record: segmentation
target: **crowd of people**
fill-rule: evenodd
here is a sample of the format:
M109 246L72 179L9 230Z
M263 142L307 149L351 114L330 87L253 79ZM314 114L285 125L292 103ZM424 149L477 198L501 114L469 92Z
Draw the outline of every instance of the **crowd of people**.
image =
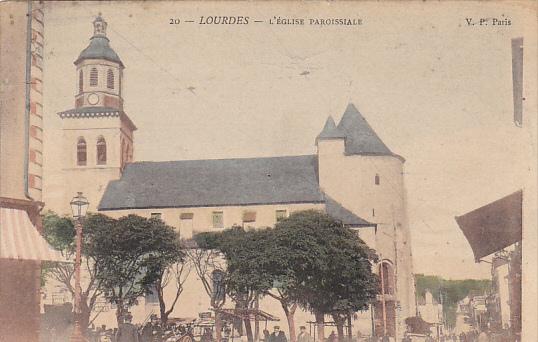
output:
M146 324L140 325L136 325L132 323L132 315L128 313L122 317L122 321L117 328L111 329L107 329L105 325L97 328L93 327L89 329L87 334L88 342L165 342L167 338L165 333L178 335L187 333L186 328L172 326L168 327L166 332L160 325L157 315L151 315L149 320Z

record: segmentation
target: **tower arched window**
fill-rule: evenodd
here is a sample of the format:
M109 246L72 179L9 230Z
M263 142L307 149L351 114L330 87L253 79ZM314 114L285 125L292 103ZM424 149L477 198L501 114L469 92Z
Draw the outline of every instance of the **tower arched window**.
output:
M380 183L380 178L379 174L376 174L375 177L374 182L375 180L375 185L379 185Z
M97 164L100 165L105 165L107 161L107 152L106 143L105 139L101 136L97 139Z
M97 86L98 84L98 72L97 68L92 68L90 72L90 86Z
M84 71L80 70L79 75L79 93L82 93L83 89L83 72Z
M114 89L114 74L112 69L108 69L107 74L107 88L110 89Z
M77 145L77 165L80 166L85 166L87 163L87 147L85 139L81 136L78 140Z

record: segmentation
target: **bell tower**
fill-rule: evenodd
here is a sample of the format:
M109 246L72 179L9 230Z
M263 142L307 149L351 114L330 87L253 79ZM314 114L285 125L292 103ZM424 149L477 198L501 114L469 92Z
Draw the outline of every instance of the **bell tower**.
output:
M125 165L133 160L133 135L136 127L127 114L123 111L122 80L124 65L116 52L112 49L106 32L108 24L99 13L93 22L93 34L88 45L79 55L75 62L77 81L74 108L57 113L62 121L63 142L61 149L63 164L61 170L57 170L58 177L51 186L55 191L49 191L48 207L59 213L68 213L70 199L78 192L83 192L90 202L89 210L95 212L105 189L109 181L119 179Z
M99 14L93 22L94 29L94 33L90 40L89 46L81 52L75 63L78 83L77 86L77 94L75 97L75 108L97 106L111 108L119 110L123 109L122 88L122 80L124 65L115 51L110 47L109 40L106 34L107 23Z

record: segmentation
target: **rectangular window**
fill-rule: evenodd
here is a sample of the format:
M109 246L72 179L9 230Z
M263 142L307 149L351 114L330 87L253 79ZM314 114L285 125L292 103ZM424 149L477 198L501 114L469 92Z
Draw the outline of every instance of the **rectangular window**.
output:
M157 219L161 219L162 215L161 213L151 213L151 216L149 216L153 219L155 218Z
M193 213L181 213L180 216L179 233L181 237L188 237L192 236L193 226Z
M223 216L223 212L221 211L216 211L212 213L212 220L213 228L222 228L224 227Z
M276 220L277 222L287 217L287 210L276 210Z
M193 218L193 213L181 213L180 216L180 220L188 220L188 219L192 220Z
M256 212L254 211L245 211L243 214L243 222L246 223L252 223L256 221Z

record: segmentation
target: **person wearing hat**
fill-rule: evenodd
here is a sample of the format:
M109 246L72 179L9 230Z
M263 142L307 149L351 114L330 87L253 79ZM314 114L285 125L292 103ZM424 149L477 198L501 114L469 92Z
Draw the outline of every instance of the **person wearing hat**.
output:
M138 333L137 328L131 323L132 319L132 315L128 312L123 316L123 323L119 324L117 333L116 334L116 342L139 342Z
M304 326L300 326L300 331L297 337L297 342L311 342L311 337L309 333L307 332L306 331L306 327Z
M280 330L280 327L275 325L273 333L269 336L269 342L287 342L287 339L284 332Z

